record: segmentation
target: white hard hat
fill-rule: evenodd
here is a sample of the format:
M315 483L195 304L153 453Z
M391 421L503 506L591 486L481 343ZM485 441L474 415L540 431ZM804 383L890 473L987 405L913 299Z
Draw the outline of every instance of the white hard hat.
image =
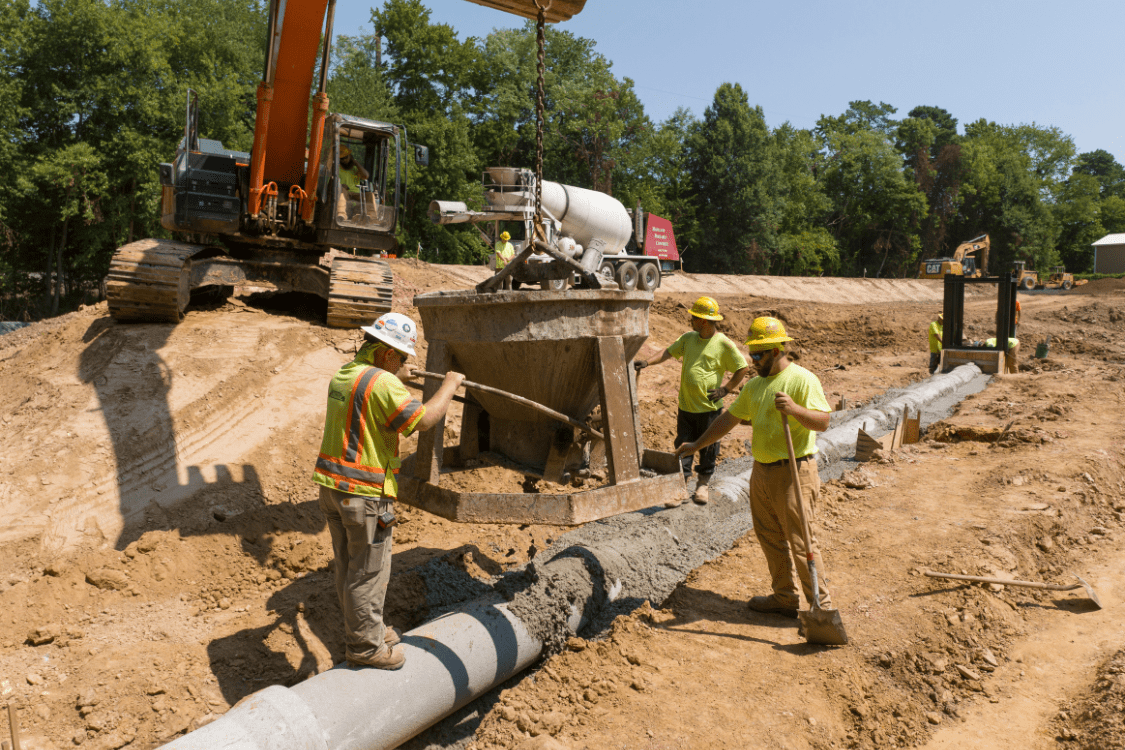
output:
M417 340L417 329L413 321L408 317L400 313L391 312L383 315L375 321L372 326L364 326L360 329L393 348L410 356L416 356L415 347Z

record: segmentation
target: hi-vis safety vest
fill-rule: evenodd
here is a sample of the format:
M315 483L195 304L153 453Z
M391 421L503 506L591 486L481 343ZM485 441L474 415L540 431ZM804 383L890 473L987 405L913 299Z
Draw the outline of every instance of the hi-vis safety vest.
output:
M316 483L354 495L397 498L397 474L401 462L398 456L399 435L410 435L424 414L425 409L395 376L364 361L370 359L371 347L366 344L355 360L337 371L330 384L324 434L313 477Z

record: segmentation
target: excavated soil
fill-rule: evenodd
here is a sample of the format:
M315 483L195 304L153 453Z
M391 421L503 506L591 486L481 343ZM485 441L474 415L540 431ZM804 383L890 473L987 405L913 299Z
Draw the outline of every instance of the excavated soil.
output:
M835 649L807 645L792 621L751 613L746 599L769 588L764 561L752 532L695 570L664 600L647 602L598 633L583 632L533 670L409 746L497 748L813 748L850 747L1109 748L1125 746L1121 717L1125 582L1125 283L1100 280L1068 292L1023 296L1021 373L994 380L914 445L825 486L817 513L829 580L853 644ZM331 549L309 473L321 436L324 382L357 345L354 333L323 328L324 304L302 296L253 294L224 302L198 300L180 325L117 325L101 304L0 337L0 511L0 700L16 707L24 748L149 748L208 722L255 689L300 681L342 660L339 613L331 583ZM938 282L675 277L655 296L644 357L653 355L688 328L687 306L701 293L716 293L735 339L763 311L785 319L801 363L820 375L831 403L863 404L887 390L926 378L926 325L941 304ZM408 630L444 608L483 593L499 574L519 569L566 530L555 527L456 524L403 506L388 600L389 622ZM668 361L639 377L646 445L668 450L674 435L678 365ZM414 293L475 284L482 270L395 260L396 308L409 314ZM1095 610L1084 595L928 579L926 569L1063 583L1080 574L1096 588L1105 609ZM523 492L523 475L484 465L456 476L459 490ZM981 290L967 301L970 318L985 330L994 302ZM724 442L723 458L745 455L750 428L741 428ZM1029 355L1050 334L1052 355L1043 363ZM446 440L456 441L460 415L455 407Z

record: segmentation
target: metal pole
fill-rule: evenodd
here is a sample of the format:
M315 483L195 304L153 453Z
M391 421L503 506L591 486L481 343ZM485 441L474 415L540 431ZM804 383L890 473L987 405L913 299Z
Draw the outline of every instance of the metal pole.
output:
M508 399L570 425L598 439L604 440L604 434L566 415L556 411L546 406L517 395L489 386L466 380L461 383L465 388L477 390ZM419 370L413 370L413 376L434 379L444 379L445 375Z

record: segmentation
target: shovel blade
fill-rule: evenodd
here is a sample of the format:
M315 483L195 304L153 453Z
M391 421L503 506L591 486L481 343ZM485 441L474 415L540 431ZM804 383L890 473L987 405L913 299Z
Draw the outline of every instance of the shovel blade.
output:
M800 611L798 615L805 631L806 641L811 644L828 645L846 645L849 641L838 610L830 610L815 608L805 611Z
M1090 599L1098 610L1104 608L1096 593L1091 586L1082 578L1074 573L1074 576L1084 587Z

